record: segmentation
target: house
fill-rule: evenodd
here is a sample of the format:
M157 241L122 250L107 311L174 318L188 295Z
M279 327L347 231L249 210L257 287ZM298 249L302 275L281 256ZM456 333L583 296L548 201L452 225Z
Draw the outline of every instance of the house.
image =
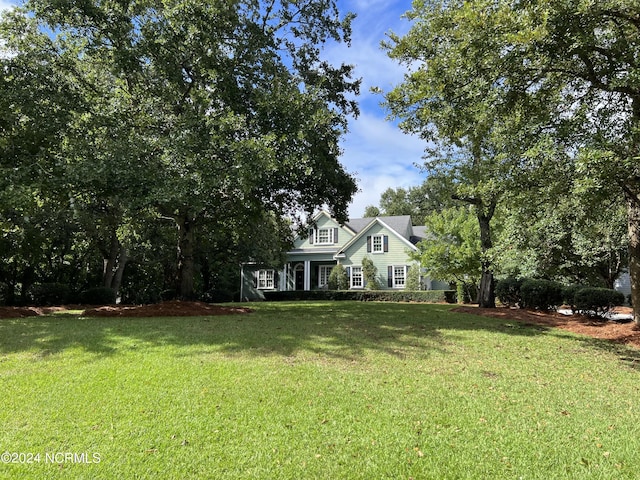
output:
M379 285L385 289L404 289L409 267L418 267L418 263L409 258L409 253L417 250L416 244L425 237L425 227L413 226L410 216L383 216L372 218L358 218L341 225L325 211L321 211L313 219L314 228L310 230L308 235L299 236L295 239L293 248L286 255L287 260L283 268L277 270L254 264L246 264L242 266L241 277L241 299L246 300L264 299L264 291L273 291L310 290L326 288L331 270L337 264L342 264L347 270L350 289L361 289L365 288L361 262L365 256L371 259L377 268ZM430 290L449 289L448 284L421 277L422 288Z

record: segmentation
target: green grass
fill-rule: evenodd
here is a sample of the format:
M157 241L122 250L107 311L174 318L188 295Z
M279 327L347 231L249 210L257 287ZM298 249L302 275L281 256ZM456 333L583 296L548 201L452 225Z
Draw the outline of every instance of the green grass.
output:
M253 314L211 317L136 319L83 318L75 315L0 320L0 452L32 453L32 464L0 463L0 478L173 479L490 479L637 478L640 467L640 352L564 332L495 319L452 313L447 305L321 302L317 303L260 303Z

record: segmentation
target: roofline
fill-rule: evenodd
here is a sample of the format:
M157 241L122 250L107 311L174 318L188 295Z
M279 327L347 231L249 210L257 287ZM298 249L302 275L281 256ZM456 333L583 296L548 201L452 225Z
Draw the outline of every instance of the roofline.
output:
M411 249L414 251L417 251L417 247L408 240L401 235L378 217L374 217L371 222L364 227L361 231L341 248L338 251L336 255L340 254L349 248L355 241L361 237L372 227L374 223L379 223L384 227L391 232Z

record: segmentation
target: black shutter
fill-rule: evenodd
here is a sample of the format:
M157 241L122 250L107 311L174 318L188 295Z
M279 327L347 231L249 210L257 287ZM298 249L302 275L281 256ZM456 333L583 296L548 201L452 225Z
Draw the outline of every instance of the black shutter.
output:
M309 239L309 243L312 244L314 243L314 231L312 228L310 231Z
M258 279L259 271L254 271L253 274L253 286L254 288L258 288Z
M383 239L383 250L384 252L388 252L389 250L389 242L388 240L389 238L386 234Z
M338 243L338 228L336 227L334 227L334 231L333 240L334 243Z
M370 253L371 253L372 247L372 240L371 236L367 236L366 240L367 244L367 252Z
M388 266L388 287L393 287L393 266Z

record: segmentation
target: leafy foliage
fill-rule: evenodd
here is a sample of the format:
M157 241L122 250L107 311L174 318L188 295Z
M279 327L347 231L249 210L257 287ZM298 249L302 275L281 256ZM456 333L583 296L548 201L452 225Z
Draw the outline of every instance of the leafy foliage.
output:
M377 301L400 302L413 302L436 303L442 302L455 303L455 291L445 290L423 290L419 291L405 290L331 290L323 290L299 291L269 291L265 292L265 299L269 301L325 300L338 301Z
M336 264L332 269L329 276L328 283L328 288L331 290L347 290L349 287L349 281L345 267L341 264Z
M353 97L360 89L349 65L334 65L324 58L323 45L328 42L349 42L352 14L341 15L334 2L203 2L193 1L67 2L30 0L0 21L0 190L0 222L2 250L14 252L7 268L0 267L0 279L10 300L35 281L72 281L80 291L101 276L103 285L121 290L124 298L151 300L168 287L187 297L219 286L211 272L223 272L249 257L277 257L291 223L287 220L326 204L337 218L345 220L348 202L356 190L355 181L339 162L339 142L349 116L359 113ZM44 206L66 220L57 232L34 214ZM64 278L56 266L67 265L74 254L73 272L94 271L92 278ZM250 234L262 238L249 253L244 245ZM61 262L47 250L47 238L60 250ZM216 253L229 250L242 251L225 257Z
M574 297L575 308L579 311L603 318L614 306L623 304L625 299L623 293L611 289L588 287L576 290Z
M364 256L362 260L362 272L366 290L380 290L380 283L378 279L378 272L377 268L372 260L368 256Z
M476 284L479 280L481 273L481 254L478 225L477 221L467 208L451 208L438 213L433 213L425 218L428 237L417 244L418 251L411 255L413 259L418 260L430 276L451 283L459 281L466 283Z
M531 309L537 309L546 311L555 309L562 303L562 285L553 281L541 279L524 279L520 288L520 294L523 307Z
M521 293L520 291L524 280L514 277L507 277L498 281L496 287L496 295L502 304L509 306L515 306L522 303Z

